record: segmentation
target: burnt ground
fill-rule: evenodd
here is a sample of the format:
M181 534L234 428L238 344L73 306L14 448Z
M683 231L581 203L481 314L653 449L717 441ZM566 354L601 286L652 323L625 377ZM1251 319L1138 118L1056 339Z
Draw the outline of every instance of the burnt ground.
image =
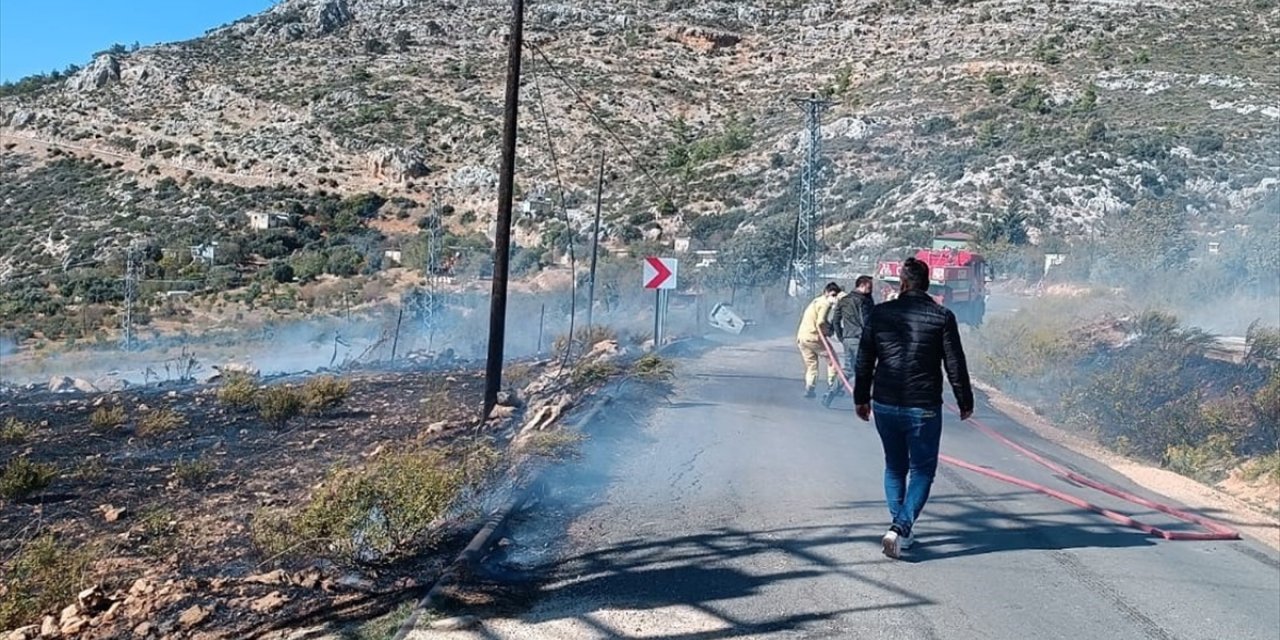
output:
M89 551L92 562L79 585L96 585L120 605L108 614L83 612L86 627L75 637L98 638L137 636L247 638L275 629L373 618L419 596L454 552L465 544L467 525L462 521L447 527L415 556L377 567L346 566L321 557L266 557L253 545L249 523L259 509L297 506L334 465L354 464L380 451L415 444L441 447L469 436L484 386L483 372L464 369L445 372L391 371L345 374L352 386L347 400L325 416L299 416L280 429L265 423L255 410L231 410L217 400L217 384L89 395L24 392L0 393L0 423L11 417L34 426L23 442L0 442L0 461L24 457L56 466L59 475L43 492L21 501L0 501L0 561L11 562L23 544L48 531L66 548ZM148 436L138 433L139 417L162 406L180 413L187 423L169 433ZM92 412L102 406L122 405L128 419L120 426L105 429L91 424ZM178 623L179 615L197 605L204 609L196 624ZM115 520L108 519L109 508L125 510ZM267 598L274 591L287 598Z

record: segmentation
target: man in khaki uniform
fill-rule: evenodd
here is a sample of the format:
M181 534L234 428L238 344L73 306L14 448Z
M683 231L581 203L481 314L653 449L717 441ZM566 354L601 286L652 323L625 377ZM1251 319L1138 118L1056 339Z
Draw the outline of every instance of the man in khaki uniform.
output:
M815 387L819 370L819 362L826 357L826 350L822 342L823 336L832 336L833 330L828 320L829 312L842 290L836 283L832 282L826 285L822 294L809 303L804 312L797 333L797 341L805 366L805 398L816 398ZM829 388L835 384L836 373L832 362L827 363L827 383Z

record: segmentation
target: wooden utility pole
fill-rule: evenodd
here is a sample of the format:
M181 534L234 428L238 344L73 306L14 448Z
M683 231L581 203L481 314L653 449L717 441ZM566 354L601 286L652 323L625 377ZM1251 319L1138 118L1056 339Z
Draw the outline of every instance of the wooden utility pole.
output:
M497 397L500 390L503 365L512 218L512 210L519 96L520 70L522 49L524 0L513 0L510 32L508 36L508 65L504 112L504 124L498 194L498 208L496 226L486 378L482 420L487 420L497 402Z

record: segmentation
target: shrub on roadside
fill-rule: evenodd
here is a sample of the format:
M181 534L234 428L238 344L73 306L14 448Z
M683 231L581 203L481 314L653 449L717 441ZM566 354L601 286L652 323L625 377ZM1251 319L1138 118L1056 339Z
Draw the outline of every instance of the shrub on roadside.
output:
M264 555L274 556L305 552L329 555L346 562L377 563L399 554L411 551L453 505L468 482L478 477L467 456L451 457L441 450L384 454L364 466L335 468L306 504L294 512L261 512L255 516L251 529L254 543Z
M1245 467L1243 476L1245 480L1251 481L1265 480L1280 487L1280 450L1253 460Z
M612 377L621 372L620 366L610 361L593 361L578 364L572 371L571 378L574 385L580 388L587 388L607 381Z
M975 374L1042 408L1050 417L1089 433L1115 451L1157 462L1173 470L1204 481L1216 481L1243 460L1272 452L1280 435L1280 370L1265 371L1268 350L1264 333L1254 328L1258 357L1242 366L1209 359L1205 350L1214 340L1207 332L1183 325L1176 316L1160 311L1136 312L1121 321L1108 313L1128 313L1121 300L1110 300L1106 309L1091 305L1091 297L1032 301L1012 316L996 317L965 339Z

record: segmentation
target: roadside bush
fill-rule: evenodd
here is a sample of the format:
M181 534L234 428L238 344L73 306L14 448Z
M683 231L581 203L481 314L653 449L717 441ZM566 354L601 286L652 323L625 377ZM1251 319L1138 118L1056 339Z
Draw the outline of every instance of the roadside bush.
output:
M217 392L217 398L220 403L232 409L241 410L254 406L258 390L256 385L251 377L242 373L225 374L223 382Z
M299 512L290 514L279 512L258 514L251 528L255 545L264 553L272 556L304 551L330 555L345 562L376 563L416 548L419 541L456 501L467 475L463 464L453 463L443 451L388 453L365 466L332 470L318 491Z
M0 629L13 629L26 624L36 623L41 615L58 609L73 601L78 591L84 586L86 572L89 568L90 552L82 547L60 544L51 533L45 533L23 544L11 561L2 566L6 589L0 590Z
M573 384L579 388L587 388L607 381L612 377L621 372L620 366L610 361L594 361L581 363L574 367L571 376Z
M1259 321L1252 322L1246 332L1246 343L1248 347L1246 361L1254 365L1267 364L1274 366L1280 365L1280 328L1262 325Z
M286 387L270 387L257 394L257 404L259 413L263 420L275 428L282 428L302 411L303 403L302 397L296 390Z
M13 458L6 462L0 470L0 498L7 500L21 500L38 493L47 488L57 476L57 468L50 464L33 462L28 458L23 456Z
M522 443L521 450L533 456L559 460L570 458L576 454L581 443L585 439L582 434L561 428L544 431L539 431L529 435Z
M578 329L575 333L572 343L574 351L580 354L589 352L593 347L601 342L610 341L616 341L618 337L616 331L610 327L602 325L596 325L589 328L585 327ZM558 355L563 355L570 342L567 334L556 337L552 345L553 352Z
M1183 444L1170 446L1165 453L1161 463L1168 469L1209 484L1215 483L1225 477L1231 467L1235 464L1236 458L1232 452L1232 440L1224 434L1214 434L1200 444L1196 445Z
M1246 468L1243 475L1244 479L1248 481L1256 481L1262 479L1274 484L1280 485L1280 450L1253 460Z
M349 381L338 379L332 376L322 376L305 381L300 390L302 411L310 415L320 415L338 406L348 397L350 389Z
M1050 417L1089 433L1114 450L1156 462L1185 475L1207 482L1217 481L1241 462L1273 452L1280 432L1280 371L1259 371L1265 364L1234 365L1206 358L1206 350L1214 338L1200 329L1184 326L1175 315L1157 310L1142 311L1122 321L1106 314L1125 311L1114 297L1078 297L1032 301L1011 317L993 318L965 342L971 347L974 372L1044 410Z
M631 373L633 377L643 381L655 383L664 383L669 381L675 376L675 368L669 361L655 354L650 353L643 356L631 365Z
M179 412L170 408L161 408L146 412L139 420L136 432L139 437L153 437L173 432L187 424L186 418Z
M116 428L124 424L127 418L124 408L118 405L113 406L102 406L95 410L90 416L90 424L95 428L101 430L108 430Z

